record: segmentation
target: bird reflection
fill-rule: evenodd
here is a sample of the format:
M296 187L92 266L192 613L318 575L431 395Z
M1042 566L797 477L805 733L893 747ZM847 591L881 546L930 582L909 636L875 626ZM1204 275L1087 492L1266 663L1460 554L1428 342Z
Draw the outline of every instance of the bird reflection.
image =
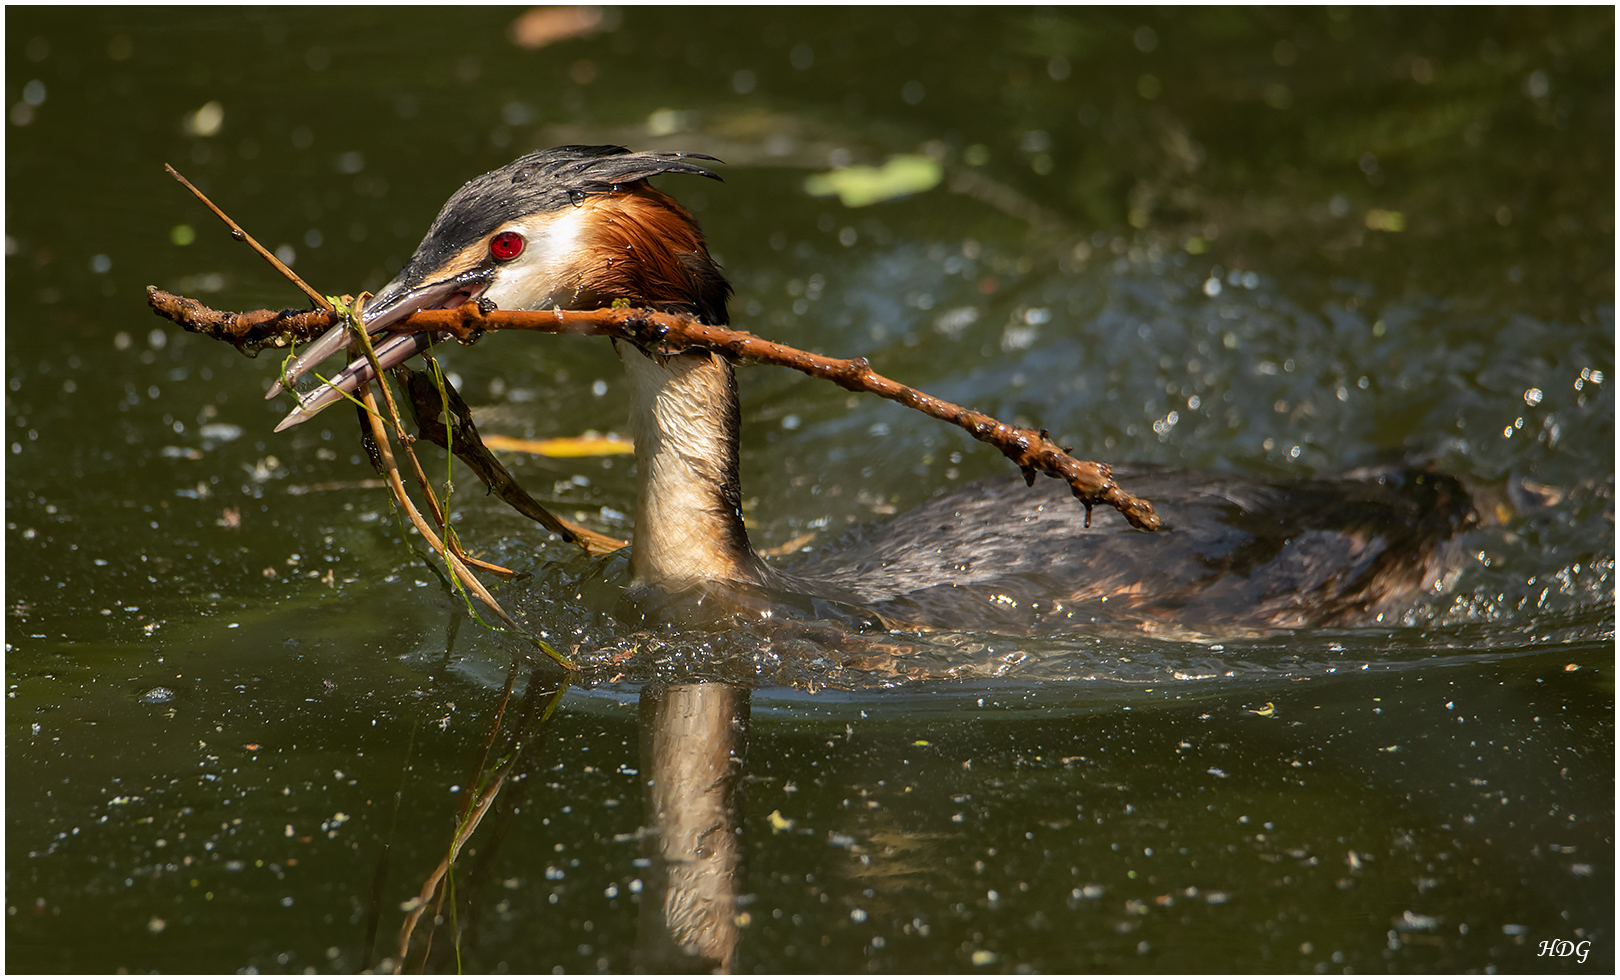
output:
M640 750L647 829L643 851L651 862L640 908L635 966L646 972L733 972L740 935L737 898L742 889L743 869L741 791L749 716L749 692L736 684L712 683L648 684L640 697Z

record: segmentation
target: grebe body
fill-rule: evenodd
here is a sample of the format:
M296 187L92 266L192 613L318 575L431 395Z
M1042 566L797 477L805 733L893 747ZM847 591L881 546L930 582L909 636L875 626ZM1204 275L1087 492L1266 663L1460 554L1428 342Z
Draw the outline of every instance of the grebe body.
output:
M1269 629L1389 622L1447 576L1454 535L1473 520L1468 494L1454 481L1434 474L1396 471L1356 474L1346 479L1263 483L1145 468L1115 467L1119 481L1152 502L1171 529L1153 534L1132 530L1113 512L1096 511L1087 529L1082 508L1057 481L982 483L930 502L784 570L765 562L750 544L741 514L738 476L740 413L732 365L711 351L652 352L615 340L628 376L638 486L628 592L641 610L675 609L681 596L738 597L739 614L775 614L759 594L798 595L831 603L890 626L1035 631L1127 624L1154 630ZM591 309L623 302L725 325L730 286L711 258L695 219L646 180L663 172L717 177L689 155L641 153L602 147L560 147L531 154L466 184L450 198L406 268L365 307L372 331L417 310L479 301L507 309ZM356 360L326 386L305 394L281 427L301 422L368 379L370 366ZM395 334L378 343L380 365L399 364L429 345L426 335ZM287 371L293 378L346 344L340 328L318 341Z
M1097 509L1089 523L1064 485L1048 480L1027 488L1020 479L985 481L918 506L794 568L793 573L853 592L889 623L1026 633L1122 626L1171 633L1339 627L1394 623L1424 591L1441 587L1456 564L1454 535L1473 520L1467 491L1449 477L1409 470L1364 471L1336 479L1263 482L1144 466L1114 466L1115 479L1151 501L1168 527L1151 535L1131 528L1118 513Z

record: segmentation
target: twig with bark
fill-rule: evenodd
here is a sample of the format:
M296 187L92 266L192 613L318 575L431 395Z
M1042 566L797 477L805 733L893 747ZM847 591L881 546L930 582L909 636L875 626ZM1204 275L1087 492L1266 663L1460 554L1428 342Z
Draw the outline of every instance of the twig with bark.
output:
M522 311L486 310L471 302L456 309L420 311L388 325L391 332L441 332L467 344L494 330L525 330L549 333L610 336L650 349L672 352L696 348L715 350L734 358L786 367L836 383L847 390L872 393L961 427L977 439L993 445L1017 465L1030 485L1039 472L1065 481L1088 512L1098 503L1114 507L1136 528L1154 532L1162 526L1151 505L1114 484L1107 464L1076 460L1052 441L1046 431L1009 426L989 416L934 397L875 373L865 358L842 359L826 357L758 338L750 333L706 324L687 316L634 308L575 311ZM265 346L281 346L325 332L337 319L320 311L257 311L230 313L209 310L200 303L149 287L149 303L156 312L190 330L254 351Z

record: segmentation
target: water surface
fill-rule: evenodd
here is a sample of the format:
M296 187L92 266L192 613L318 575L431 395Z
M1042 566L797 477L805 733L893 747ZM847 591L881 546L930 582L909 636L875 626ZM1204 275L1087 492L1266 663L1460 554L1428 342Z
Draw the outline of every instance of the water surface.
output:
M418 922L406 966L487 971L616 971L684 965L657 913L682 873L707 890L702 950L740 971L1613 970L1613 11L611 11L587 33L521 48L508 11L8 10L6 966L15 971L352 971L393 966L412 902L448 850L466 787L506 780L453 868L454 898ZM624 560L580 558L457 477L456 518L467 540L527 575L501 599L591 667L572 684L468 618L406 541L341 409L272 436L286 402L261 400L274 368L151 317L142 290L151 283L233 310L301 302L161 172L171 161L324 292L377 288L398 269L452 189L534 147L602 140L720 155L726 182L659 181L697 214L735 286L734 324L793 345L871 360L878 371L1013 422L1045 426L1078 456L1285 478L1416 461L1467 480L1485 515L1457 579L1380 628L1192 642L1123 635L906 637L908 656L862 668L749 637L635 632L612 615ZM743 367L745 512L758 545L824 547L846 531L1009 468L991 448L898 407L765 367ZM444 355L489 432L542 438L624 428L622 372L603 341L512 335ZM624 537L634 488L627 460L512 458L519 479L561 513ZM938 161L936 188L859 208L806 193L806 177L898 154ZM712 818L733 843L683 863L660 850L657 810ZM713 759L660 755L676 715L708 724ZM1590 943L1585 961L1536 955L1555 940ZM655 771L687 798L656 798L644 784Z

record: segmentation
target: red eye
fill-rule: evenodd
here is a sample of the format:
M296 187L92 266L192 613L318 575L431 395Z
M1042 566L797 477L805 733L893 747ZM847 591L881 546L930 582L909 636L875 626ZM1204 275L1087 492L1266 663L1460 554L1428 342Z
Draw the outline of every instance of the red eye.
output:
M525 247L525 239L518 233L511 231L505 231L494 236L490 243L490 253L498 261L508 261L514 259L522 253Z

